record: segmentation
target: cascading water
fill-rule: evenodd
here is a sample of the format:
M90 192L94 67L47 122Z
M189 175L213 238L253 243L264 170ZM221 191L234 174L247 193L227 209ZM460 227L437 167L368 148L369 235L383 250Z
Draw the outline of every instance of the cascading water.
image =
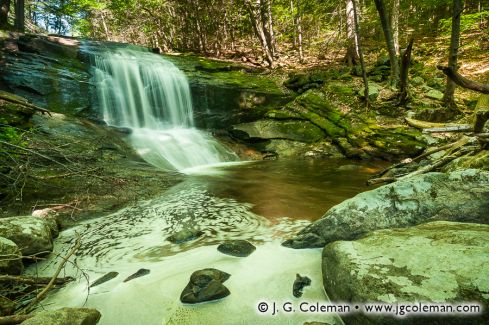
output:
M193 127L192 103L188 81L183 73L175 66L161 57L147 51L127 48L120 48L94 55L95 66L94 77L96 86L99 105L105 121L110 125L132 129L130 141L139 154L148 162L160 168L167 169L174 169L185 172L188 168L216 164L236 157L208 134L198 130Z

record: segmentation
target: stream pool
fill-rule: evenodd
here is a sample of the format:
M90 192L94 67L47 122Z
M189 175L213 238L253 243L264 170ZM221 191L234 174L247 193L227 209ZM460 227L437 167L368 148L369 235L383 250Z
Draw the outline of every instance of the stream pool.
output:
M355 163L343 160L304 160L294 161L278 160L243 163L232 163L190 171L184 181L170 189L163 196L135 204L108 216L92 219L62 232L55 243L55 252L50 259L30 267L29 273L47 276L53 273L60 259L53 256L64 256L74 243L76 234L82 235L82 245L76 254L75 263L67 264L63 276L73 276L77 279L50 295L43 303L44 308L51 309L59 307L94 307L102 313L100 324L302 324L310 320L341 324L337 315L294 312L287 313L282 311L274 315L270 310L262 315L257 310L258 303L263 301L280 305L287 301L298 305L301 301L320 302L328 301L321 284L321 249L294 250L280 246L281 242L324 214L330 207L366 189L365 180L382 167L381 163ZM193 305L181 304L179 297L193 271L209 267L216 268L232 275L224 284L232 294L220 300ZM217 251L216 246L226 239L247 239L258 248L249 257L241 258L225 255ZM204 235L195 240L181 244L173 244L165 239L177 231L197 227ZM302 298L293 298L292 287L297 273L312 279L312 285L305 288ZM118 276L98 286L89 288L89 284L108 272L118 272ZM122 281L141 268L150 270L149 274L127 282Z

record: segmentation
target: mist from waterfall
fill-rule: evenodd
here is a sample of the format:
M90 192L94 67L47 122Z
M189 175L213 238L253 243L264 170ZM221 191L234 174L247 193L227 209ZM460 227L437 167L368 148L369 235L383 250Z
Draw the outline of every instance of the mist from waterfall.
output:
M131 129L130 142L139 154L148 162L160 168L183 171L199 166L212 165L228 160L234 160L236 156L219 143L210 134L193 128L193 117L192 102L189 84L185 75L172 63L160 56L141 49L127 48L116 48L94 55L94 80L96 85L98 101L103 118L109 125Z

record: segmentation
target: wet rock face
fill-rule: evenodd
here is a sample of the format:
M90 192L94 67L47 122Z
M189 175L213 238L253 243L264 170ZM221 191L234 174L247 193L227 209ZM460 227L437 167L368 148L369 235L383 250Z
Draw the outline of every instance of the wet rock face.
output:
M107 273L101 277L95 280L90 286L90 288L95 287L109 281L118 276L119 273L114 271L110 271L112 272Z
M4 237L0 237L0 256L2 257L0 260L0 274L18 275L22 273L23 270L22 255L17 245L12 241Z
M311 285L311 280L309 277L305 276L301 276L300 274L296 274L296 280L294 281L293 288L293 293L294 297L298 298L302 296L303 292L303 288L307 286Z
M232 241L227 241L221 244L217 247L217 250L222 253L225 254L237 257L244 257L248 256L256 250L256 247L247 241L245 240L230 240Z
M295 248L320 247L337 240L350 240L358 238L371 231L380 229L404 227L412 226L435 220L441 220L465 222L473 222L485 224L489 223L489 172L472 169L448 173L430 173L416 176L377 188L377 189L361 193L351 199L345 201L331 209L320 219L304 229L295 237L285 242L284 246Z
M58 310L48 311L42 311L37 314L33 317L23 322L23 324L30 325L68 325L66 324L75 325L93 325L97 324L101 317L100 312L95 309L89 308L68 308L66 307Z
M194 240L200 237L204 234L201 230L193 228L189 228L191 229L184 229L169 236L166 240L170 241L171 243L178 244L184 243L189 241Z
M4 59L0 65L0 84L3 89L24 97L35 104L55 112L78 114L77 110L90 106L90 96L86 96L90 93L88 66L77 58L78 54L79 42L73 39L50 36L26 35L9 41L9 46L4 48Z
M196 303L214 300L226 297L231 293L222 283L229 279L230 275L231 274L212 268L195 271L191 276L189 282L183 291L180 297L181 302L186 303Z
M0 236L8 239L15 243L20 249L23 256L37 254L42 252L47 253L53 250L52 234L48 223L41 218L26 216L24 217L13 217L0 219Z
M489 225L437 221L414 227L376 231L357 241L338 241L325 246L322 257L322 267L324 288L332 301L370 302L375 301L389 303L404 302L411 303L427 301L442 303L478 302L487 310L489 303L489 281ZM404 318L403 324L460 324L464 323L481 324L489 322L489 314L487 313L469 318L444 317L437 320L434 314L428 319ZM370 315L362 313L353 313L344 322L354 324L397 324L399 320L385 315Z

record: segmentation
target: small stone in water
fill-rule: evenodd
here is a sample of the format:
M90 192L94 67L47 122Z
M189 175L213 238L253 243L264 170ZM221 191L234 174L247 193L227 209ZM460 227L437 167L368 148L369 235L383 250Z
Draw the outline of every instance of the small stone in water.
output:
M150 270L142 268L143 269L140 269L135 273L126 278L123 282L127 282L134 279L139 277L144 276L150 273Z
M219 252L229 255L237 257L244 257L248 256L256 250L256 247L247 241L245 240L231 240L220 244L217 248Z
M304 287L307 286L309 286L311 283L311 279L306 276L302 277L300 274L296 274L296 280L294 281L293 288L293 295L298 298L302 296L303 292L302 292Z
M173 234L166 239L167 240L171 242L171 243L178 244L193 240L203 235L203 232L197 229L185 229Z
M97 286L110 280L116 277L120 273L116 272L110 272L95 280L90 286L90 288Z

